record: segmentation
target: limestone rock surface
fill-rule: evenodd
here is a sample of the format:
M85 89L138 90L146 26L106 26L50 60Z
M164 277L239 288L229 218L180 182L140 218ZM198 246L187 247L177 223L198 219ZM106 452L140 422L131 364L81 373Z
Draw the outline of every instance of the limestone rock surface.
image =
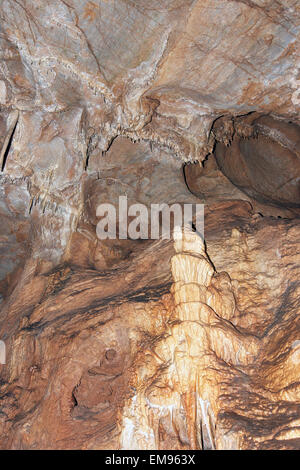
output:
M300 9L298 0L2 0L0 6L0 342L0 449L300 449L300 207ZM117 206L121 195L131 204L143 204L148 211L153 204L204 204L204 234L195 231L195 221L185 230L171 226L172 237L102 240L97 235L97 207L103 203Z

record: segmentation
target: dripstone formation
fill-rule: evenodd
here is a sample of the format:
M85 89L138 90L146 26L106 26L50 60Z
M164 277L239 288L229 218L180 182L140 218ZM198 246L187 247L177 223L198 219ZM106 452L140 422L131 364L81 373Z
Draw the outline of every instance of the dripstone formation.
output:
M0 449L242 449L300 449L300 15L299 0L0 0ZM204 233L195 229L195 220L181 228L171 223L169 237L120 238L120 223L114 239L99 239L97 207L104 203L118 208L120 195L127 198L128 207L139 203L149 212L153 204L204 205Z

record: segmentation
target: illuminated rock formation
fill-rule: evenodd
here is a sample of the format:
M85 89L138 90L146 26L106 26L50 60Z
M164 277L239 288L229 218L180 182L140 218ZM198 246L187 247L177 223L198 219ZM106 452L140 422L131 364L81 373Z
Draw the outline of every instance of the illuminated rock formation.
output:
M300 247L300 121L299 9L297 0L52 0L2 0L0 7L0 411L0 449L300 449ZM205 204L204 234L198 234L195 222L184 232L175 227L174 237L155 239L99 239L97 207L104 202L117 206L120 196L126 196L129 204L143 204L147 211L154 204Z

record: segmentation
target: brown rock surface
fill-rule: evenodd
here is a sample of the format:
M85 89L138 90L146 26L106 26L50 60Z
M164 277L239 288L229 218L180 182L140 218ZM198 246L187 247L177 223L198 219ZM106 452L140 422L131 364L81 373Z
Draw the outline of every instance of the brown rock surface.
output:
M1 0L0 15L0 346L5 345L5 364L0 364L0 449L300 449L300 127L299 1L295 0L138 0L52 0ZM152 204L205 204L205 239L194 230L176 230L170 239L98 239L97 234L97 207L102 203L118 204L119 196L127 196L128 204L142 204L149 210Z

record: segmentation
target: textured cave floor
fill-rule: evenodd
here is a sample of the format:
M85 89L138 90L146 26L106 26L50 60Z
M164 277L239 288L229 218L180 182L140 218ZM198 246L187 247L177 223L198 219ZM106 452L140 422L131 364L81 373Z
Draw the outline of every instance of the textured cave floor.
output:
M2 448L67 448L120 448L122 405L134 395L136 367L145 351L151 351L174 324L170 264L174 249L171 241L107 241L104 248L86 235L93 232L91 223L83 222L81 229L73 234L65 263L51 270L28 264L15 289L4 306L5 320L1 322L5 338L14 338L8 351L12 364L9 377L4 371L1 400L2 433ZM299 218L277 216L275 208L269 208L274 215L263 216L255 212L246 196L244 200L234 197L206 205L205 236L207 253L217 272L227 272L231 280L235 305L231 322L244 336L253 335L261 340L259 356L248 366L228 364L216 354L220 412L215 427L215 445L220 448L269 449L299 449L299 403L298 359L299 317ZM189 449L191 445L182 418L175 413L175 430L168 416L161 416L158 448ZM204 448L211 448L203 428ZM113 351L112 358L107 359L107 351Z

